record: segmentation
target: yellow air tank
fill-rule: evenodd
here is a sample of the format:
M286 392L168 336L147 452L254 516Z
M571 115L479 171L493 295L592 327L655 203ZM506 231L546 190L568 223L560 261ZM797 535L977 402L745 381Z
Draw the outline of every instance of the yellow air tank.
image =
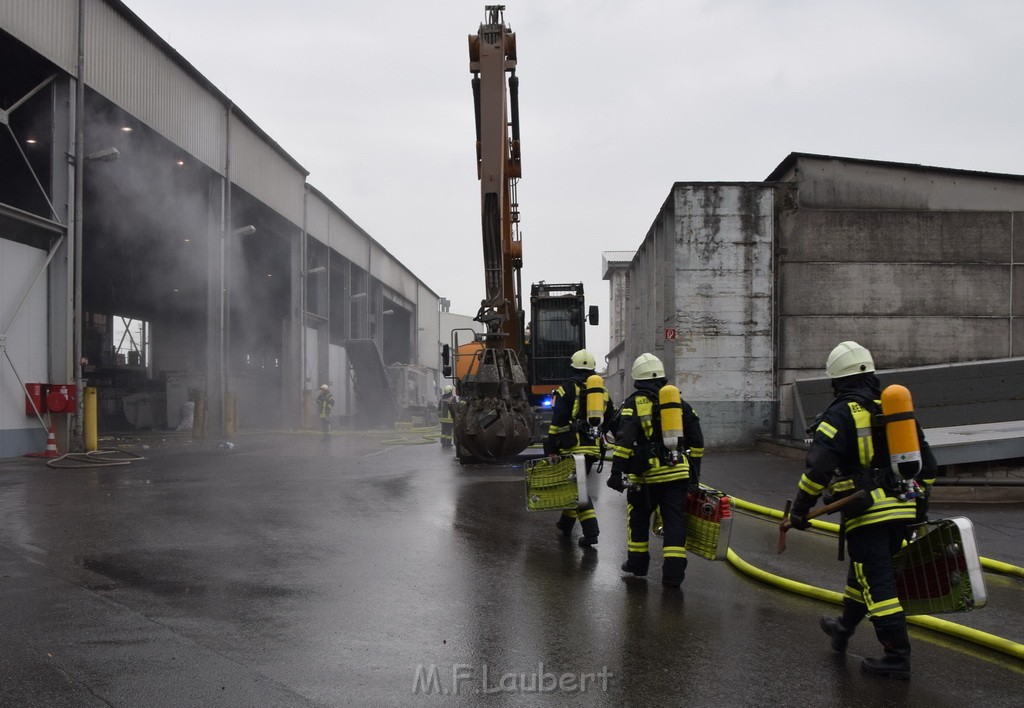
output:
M881 404L892 470L904 479L911 479L921 470L921 454L916 422L914 417L912 397L908 389L901 385L890 385L881 392Z
M659 389L660 420L663 443L669 451L675 451L679 443L679 439L683 437L683 413L681 395L678 388L670 383Z
M605 391L603 378L595 373L587 378L586 383L586 413L588 424L592 427L599 427L602 423L605 410Z

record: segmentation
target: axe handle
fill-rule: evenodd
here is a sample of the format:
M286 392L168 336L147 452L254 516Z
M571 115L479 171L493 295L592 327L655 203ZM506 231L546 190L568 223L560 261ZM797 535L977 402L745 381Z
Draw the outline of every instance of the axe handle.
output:
M786 532L788 529L788 522L793 500L787 500L784 508L782 521L780 523L780 531L778 545L778 553L780 554L786 550Z
M811 509L805 518L809 520L821 516L828 514L841 509L851 503L865 497L867 493L863 490L859 490L850 495L825 505ZM792 505L791 501L787 500L786 506L780 528L779 553L785 550L785 534L791 526L789 518L789 513Z

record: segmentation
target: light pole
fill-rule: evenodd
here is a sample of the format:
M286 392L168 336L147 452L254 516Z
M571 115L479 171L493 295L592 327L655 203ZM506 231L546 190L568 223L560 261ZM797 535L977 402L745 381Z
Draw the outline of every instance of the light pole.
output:
M300 368L301 383L302 411L300 418L300 422L303 428L305 427L306 404L305 395L308 381L307 372L307 340L306 324L308 304L307 300L308 276L314 274L326 272L326 266L317 266L309 269L300 271L301 279L300 308L301 312L299 332L300 342L300 357L301 361Z
M228 349L230 345L230 293L229 286L231 275L231 264L230 253L233 245L229 242L226 249L227 253L222 255L220 306L220 359L221 395L221 430L225 438L233 436L235 423L233 405L229 412L228 358ZM237 237L250 235L256 232L256 227L250 224L233 230L230 235Z
M84 211L84 163L88 161L110 162L120 158L120 152L112 146L84 155L84 118L79 112L84 110L84 97L76 109L76 138L74 176L74 235L72 247L73 253L73 330L72 334L73 348L73 366L77 408L75 414L70 448L80 450L84 447L83 428L83 399L84 389L83 366L83 344L84 330L83 307L83 233ZM83 80L79 79L80 87Z

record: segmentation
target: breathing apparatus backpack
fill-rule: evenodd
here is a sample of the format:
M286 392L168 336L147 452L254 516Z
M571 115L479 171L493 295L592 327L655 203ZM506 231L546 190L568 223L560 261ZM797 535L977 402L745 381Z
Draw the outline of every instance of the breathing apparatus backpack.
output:
M661 461L671 466L680 463L684 441L683 416L683 409L680 391L677 387L671 384L667 384L659 390L659 400L658 404L662 446L666 457Z
M588 436L597 441L601 436L601 427L604 422L605 406L605 390L603 378L597 374L593 374L586 379L585 398L585 407L581 406L585 411Z
M684 450L681 394L675 385L667 384L659 389L658 400L650 399L645 393L644 398L649 400L651 405L650 424L650 433L644 430L643 439L638 441L637 451L634 455L632 473L642 475L650 466L649 460L656 457L663 466L673 466L680 463Z
M889 454L889 467L875 466L871 460L871 469L865 469L861 479L837 476L829 486L832 498L840 498L860 488L866 489L870 486L880 487L892 493L903 502L921 495L921 487L915 478L922 468L922 458L912 398L908 388L894 383L881 392L880 403L865 396L847 392L833 401L828 408L840 401L855 401L871 414L872 439L876 442L875 451L883 441ZM807 432L812 435L821 417Z

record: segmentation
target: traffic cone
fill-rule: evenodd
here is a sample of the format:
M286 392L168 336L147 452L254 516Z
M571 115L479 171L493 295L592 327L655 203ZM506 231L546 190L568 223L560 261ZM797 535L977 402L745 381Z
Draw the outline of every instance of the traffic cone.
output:
M43 453L43 457L48 458L54 458L59 457L55 434L55 427L50 424L48 431L48 438L45 452Z
M55 433L55 427L50 424L48 431L48 437L45 451L32 453L27 453L23 456L27 457L48 458L56 458L60 456L57 447Z

